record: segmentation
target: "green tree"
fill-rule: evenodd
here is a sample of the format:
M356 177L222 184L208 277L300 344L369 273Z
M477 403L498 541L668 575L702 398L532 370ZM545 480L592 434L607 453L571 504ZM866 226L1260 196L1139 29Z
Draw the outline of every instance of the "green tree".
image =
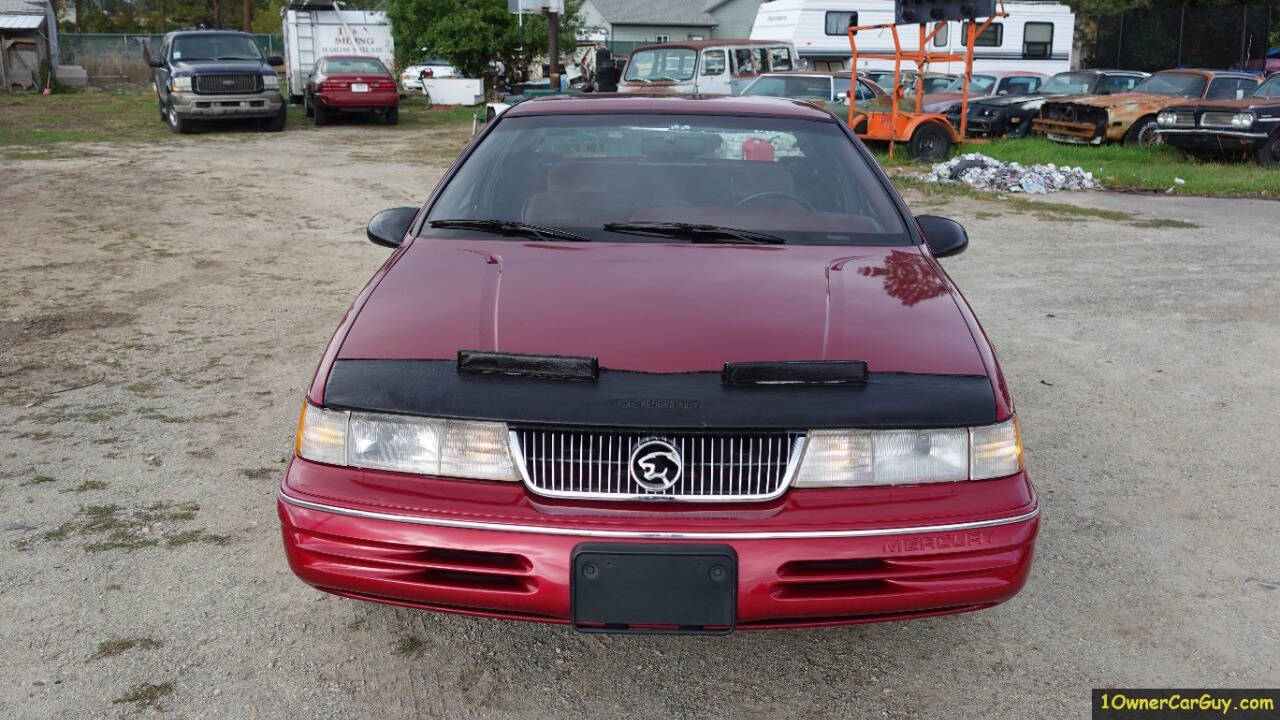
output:
M533 60L546 54L548 45L548 26L545 16L525 14L522 27L516 15L508 12L506 0L387 0L387 8L392 24L398 65L404 66L426 56L444 57L466 77L494 78L491 62L501 60L507 81L520 80L525 67ZM581 22L577 15L578 3L569 2L560 23L559 42L562 54L572 51Z

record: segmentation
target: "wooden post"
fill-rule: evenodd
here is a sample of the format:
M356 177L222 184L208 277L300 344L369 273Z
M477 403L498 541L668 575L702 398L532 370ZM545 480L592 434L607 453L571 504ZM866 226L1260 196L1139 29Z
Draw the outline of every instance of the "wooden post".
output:
M549 82L549 89L553 92L559 91L559 65L558 61L559 49L558 44L559 22L559 15L555 12L547 12L548 26Z
M247 33L252 31L252 16L250 0L242 0L242 17L243 31Z

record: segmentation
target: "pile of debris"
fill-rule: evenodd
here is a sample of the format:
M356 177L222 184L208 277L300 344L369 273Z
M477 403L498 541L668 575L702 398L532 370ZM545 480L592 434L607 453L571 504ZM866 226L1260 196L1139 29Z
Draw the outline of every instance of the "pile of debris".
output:
M1040 194L1065 190L1093 190L1101 187L1092 174L1079 167L1059 167L1054 164L1039 164L1027 167L1015 162L1003 162L979 153L967 153L946 162L933 165L931 173L925 179L929 182L960 182L972 188L998 192Z

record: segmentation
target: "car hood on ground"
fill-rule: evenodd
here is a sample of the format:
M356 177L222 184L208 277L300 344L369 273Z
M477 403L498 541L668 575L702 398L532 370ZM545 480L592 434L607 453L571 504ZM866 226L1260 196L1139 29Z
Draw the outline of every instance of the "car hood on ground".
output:
M549 243L484 239L417 238L386 273L359 312L338 354L341 359L452 359L463 349L598 357L602 368L654 372L720 371L725 362L842 359L866 360L871 371L979 375L987 373L973 337L948 284L917 246L877 247L760 246L653 243Z
M188 74L248 74L275 73L274 69L264 61L255 60L251 61L179 61L173 63L174 72Z

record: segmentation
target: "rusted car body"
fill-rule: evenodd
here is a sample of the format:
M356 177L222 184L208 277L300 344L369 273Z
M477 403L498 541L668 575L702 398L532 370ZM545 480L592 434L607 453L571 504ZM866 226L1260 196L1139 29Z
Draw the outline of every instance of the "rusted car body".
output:
M1249 96L1244 99L1184 102L1168 106L1158 114L1159 132L1165 142L1191 153L1209 157L1234 154L1251 153L1259 164L1270 166L1280 165L1280 72L1275 72Z
M1157 73L1134 88L1133 92L1108 95L1082 96L1044 103L1032 127L1056 142L1099 145L1109 142L1124 142L1136 145L1153 145L1161 142L1156 119L1159 111L1177 99L1213 99L1216 94L1222 99L1234 98L1237 92L1249 93L1258 83L1257 77L1245 73L1207 70L1169 70Z

